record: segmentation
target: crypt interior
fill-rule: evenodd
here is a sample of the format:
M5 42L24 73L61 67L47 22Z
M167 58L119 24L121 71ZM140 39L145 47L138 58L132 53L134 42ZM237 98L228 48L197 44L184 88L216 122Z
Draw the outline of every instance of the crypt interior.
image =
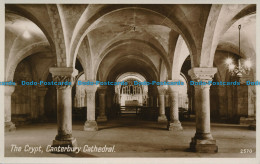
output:
M45 147L50 144L55 146L64 145L76 146L91 145L115 145L115 153L82 153L73 157L231 157L255 157L256 139L256 92L255 86L246 85L246 81L256 81L256 4L250 4L195 4L191 5L185 4L71 4L5 4L5 81L14 81L16 86L5 86L5 156L40 156L61 157L69 155L48 153L36 154L14 153L10 152L10 144L20 144L41 145ZM127 86L78 85L78 81L129 82ZM189 81L238 82L242 84L227 86L216 85L192 86ZM34 85L23 85L21 81L34 82L70 81L72 86ZM134 85L134 81L183 82L182 86L148 85ZM248 147L254 151L250 154L241 154L240 150ZM236 66L243 69L242 73L233 71Z

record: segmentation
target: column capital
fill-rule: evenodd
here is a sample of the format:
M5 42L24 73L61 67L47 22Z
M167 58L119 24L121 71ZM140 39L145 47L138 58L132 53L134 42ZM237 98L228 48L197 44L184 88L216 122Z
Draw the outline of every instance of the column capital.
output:
M165 95L167 90L165 86L163 85L159 86L157 86L158 91L159 95Z
M49 70L52 75L53 79L53 81L58 82L69 82L72 84L70 85L57 85L56 88L59 89L65 89L69 87L72 87L75 80L75 76L78 74L78 70L77 70L72 67L51 67Z
M97 85L93 84L95 85L85 85L85 91L88 93L95 93L97 90ZM86 82L87 82L87 81L86 80Z
M217 71L217 68L213 67L207 68L206 66L205 68L201 67L195 67L191 69L188 72L189 75L191 76L192 80L197 81L204 81L206 82L213 79L214 75Z
M205 85L194 85L194 89L197 90L210 89L211 85L212 84L207 84Z
M51 67L49 70L52 75L55 76L71 76L75 77L78 73L78 70L73 68L74 67Z
M109 87L106 86L99 86L97 89L97 91L101 94L105 94L107 92L107 88Z
M11 96L15 89L15 86L11 86L8 85L4 86L4 88L6 97L7 96Z

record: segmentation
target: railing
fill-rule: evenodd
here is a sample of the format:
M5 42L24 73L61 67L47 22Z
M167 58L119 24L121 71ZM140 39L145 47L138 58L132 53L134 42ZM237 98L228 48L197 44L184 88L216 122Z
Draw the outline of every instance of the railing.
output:
M120 113L123 114L131 114L136 113L137 116L138 114L138 110L139 112L141 107L142 109L142 106L120 106ZM126 110L121 110L124 109Z

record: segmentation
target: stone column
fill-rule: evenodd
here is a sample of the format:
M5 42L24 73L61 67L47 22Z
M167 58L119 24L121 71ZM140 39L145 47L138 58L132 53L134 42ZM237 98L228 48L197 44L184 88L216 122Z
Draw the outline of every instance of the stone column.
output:
M39 87L38 90L38 102L39 100L38 109L38 114L39 120L45 121L46 120L48 119L45 117L45 111L44 104L45 96L47 92L48 88L44 87Z
M179 107L178 102L179 90L179 86L177 85L169 85L169 90L168 88L170 95L170 121L168 123L168 130L171 131L176 131L181 130L183 129L179 120Z
M170 106L169 103L169 94L166 94L165 97L165 107L169 107Z
M165 96L166 90L165 86L157 86L159 95L159 111L158 122L167 122L167 119L165 113Z
M4 101L5 105L5 132L10 131L15 131L16 129L15 124L12 123L11 118L11 96L15 89L15 86L4 86L5 92L5 97Z
M204 85L195 85L195 99L196 121L196 132L190 144L190 148L192 151L201 152L217 152L218 148L216 144L216 140L214 140L211 134L210 127L210 86L207 82L212 81L213 75L217 72L217 68L201 68L197 67L199 68L193 68L189 70L189 74L194 82L203 82L206 84Z
M149 97L149 105L150 107L154 107L153 98L153 96L151 94Z
M87 103L87 119L84 126L84 131L97 131L98 129L98 128L95 118L95 95L97 88L97 86L95 85L87 85L85 86L86 88L87 97L86 95Z
M97 118L98 123L99 122L103 122L107 121L106 110L106 95L107 87L105 86L101 86L98 88L99 100L99 114Z
M62 146L62 147L73 146L71 147L77 146L77 142L75 138L72 135L72 94L71 92L72 86L74 82L74 78L77 74L77 70L71 67L63 67L65 68L59 67L55 67L57 68L50 68L50 73L52 74L53 80L53 81L58 83L63 82L67 82L67 85L56 85L57 93L57 115L58 133L53 141L53 146L55 147ZM68 83L72 83L69 86Z

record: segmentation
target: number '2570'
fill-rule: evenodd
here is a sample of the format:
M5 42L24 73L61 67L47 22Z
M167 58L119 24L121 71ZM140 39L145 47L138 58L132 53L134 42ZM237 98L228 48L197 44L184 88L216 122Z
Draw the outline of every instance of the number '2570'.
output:
M247 153L253 153L253 150L251 149L240 149L240 153L244 153L242 154Z

